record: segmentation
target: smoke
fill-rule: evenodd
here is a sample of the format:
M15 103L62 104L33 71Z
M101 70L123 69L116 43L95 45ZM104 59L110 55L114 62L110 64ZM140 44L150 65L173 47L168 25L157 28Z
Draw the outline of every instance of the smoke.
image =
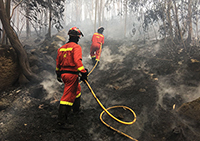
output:
M114 68L111 67L113 66L109 64L113 63L111 64L113 64L117 62L120 64L123 60L123 56L117 55L115 54L111 55L111 50L109 48L105 48L105 49L102 54L101 57L100 64L101 62L100 68L98 69L102 70L107 71Z
M121 64L126 56L125 55L123 52L119 54L117 54L113 53L109 47L110 46L105 46L102 51L101 57L100 60L101 65L100 66L100 70L106 70L104 71L109 70L114 68L110 68L113 66L109 64L113 63L111 64L115 64L114 63L118 66ZM124 47L124 46L120 46L115 49L118 50L121 52L121 50L122 50L125 51L126 54L126 52L125 49L124 50L123 49L122 47Z
M56 78L56 75L53 75L52 73L45 71L42 72L44 80L41 82L41 84L48 94L45 98L45 99L49 99L56 96L56 94L61 94L62 96L62 92L60 92L60 89L62 89L62 83L59 83Z
M157 89L159 98L157 102L157 104L162 106L164 108L165 106L163 104L163 99L167 94L167 97L171 99L176 97L178 95L182 97L185 102L190 102L198 98L199 98L200 86L200 84L198 87L194 87L183 84L179 85L174 85L170 82L169 81L169 76L165 76L167 77L159 77L159 79ZM172 103L176 105L178 103ZM179 81L181 81L180 79ZM170 105L172 106L174 105ZM170 107L172 108L174 107Z
M199 92L200 94L200 86L199 84L197 88L191 87L188 88L188 92L184 95L184 98L188 101L186 102L192 101L200 97Z
M125 66L121 64L125 61L126 57L129 53L133 53L134 55L130 63L134 64L131 70L139 70L139 68L146 70L151 70L147 66L145 60L136 60L136 58L141 57L154 57L160 49L160 44L156 44L152 45L153 44L137 45L135 42L135 45L132 45L132 42L126 42L118 46L117 45L114 51L111 44L104 46L102 52L99 66L98 71L105 71L116 70L119 68L121 69ZM196 88L187 86L183 84L181 85L174 85L168 80L169 76L164 77L158 77L158 84L157 88L158 94L158 98L157 105L161 105L164 109L166 106L163 102L164 97L167 95L170 99L174 98L178 95L182 96L186 102L188 102L197 98L200 91L200 87ZM130 126L122 126L120 125L118 129L134 137L135 138L139 138L144 129L145 125L148 121L148 112L146 107L143 108L139 115L137 115L137 122ZM41 83L46 91L49 93L46 99L50 99L56 94L63 94L59 90L62 85L56 81L56 75L45 73L45 80ZM83 51L87 52L88 54L83 53L83 63L89 70L93 67L91 63L91 59L88 52L90 47L84 46L84 42L91 39L93 33L92 30L87 30L88 28L82 28L86 31L84 35L85 35L84 39L79 40L81 45L83 42ZM109 97L106 94L106 88L110 89L114 87L113 85L107 84L104 89L97 89L97 96L101 94L101 99L104 99L103 104L107 106L111 105L122 105L126 103L126 101L118 101ZM82 98L85 108L88 109L98 107L98 104L95 99L92 95L87 88L82 87ZM120 86L118 90L123 89L132 85L135 85L133 78L127 79L126 74L124 76L120 76L119 78L115 80L115 84ZM89 128L89 133L94 135L94 139L98 139L100 135L93 130L97 128L97 124L93 124L91 128ZM182 75L178 74L175 78L178 82ZM116 34L120 35L119 31L111 29L115 27L113 27L108 30L113 30ZM112 38L118 37L111 34L106 37L114 37ZM97 81L100 78L93 78L93 82ZM177 105L176 101L171 105L171 109L173 109L173 104ZM116 83L122 81L124 83ZM105 32L105 37L107 33L109 32ZM86 26L85 24L81 26Z
M89 91L82 91L81 94L82 92L82 96L81 97L84 104L84 107L88 108L95 107L93 106L98 104L97 103L95 99Z
M120 129L123 131L129 135L130 135L135 138L139 138L141 135L143 131L144 133L144 128L147 121L148 123L148 116L147 118L148 113L148 109L145 107L141 110L143 111L139 114L141 115L137 115L137 119L135 123L129 126L125 126L124 129Z

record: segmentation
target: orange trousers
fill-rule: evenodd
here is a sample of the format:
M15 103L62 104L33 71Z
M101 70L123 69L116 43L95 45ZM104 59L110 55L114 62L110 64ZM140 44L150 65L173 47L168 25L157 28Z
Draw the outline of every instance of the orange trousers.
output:
M67 73L63 73L61 76L62 79L64 83L64 90L62 98L61 96L60 104L65 105L73 106L73 104L76 98L79 98L81 95L81 87L79 83L78 75L76 74Z
M97 57L96 58L96 60L100 61L98 60L100 60L101 50L101 44L97 44L99 43L95 44L92 44L90 48L90 54L91 58Z

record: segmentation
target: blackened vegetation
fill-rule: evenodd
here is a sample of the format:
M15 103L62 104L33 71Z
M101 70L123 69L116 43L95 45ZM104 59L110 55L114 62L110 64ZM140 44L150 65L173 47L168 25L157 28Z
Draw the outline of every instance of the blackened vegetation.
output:
M171 96L166 92L161 99L161 103L158 102L160 98L158 88L164 76L165 82L176 88L181 85L185 85L189 87L198 87L199 79L199 72L200 66L198 61L192 62L191 59L200 60L199 55L199 47L192 46L189 53L185 51L183 46L176 46L169 42L166 46L162 42L150 42L144 45L140 42L131 42L108 40L104 46L103 53L107 49L111 50L111 55L117 55L123 57L122 61L115 60L111 62L107 62L103 58L100 64L89 77L89 82L97 96L105 107L120 105L125 105L133 109L137 116L137 120L135 124L129 126L120 124L114 121L106 115L103 116L106 122L141 141L182 141L199 140L199 128L190 124L186 124L173 108L173 103L179 108L185 101L182 93ZM30 141L42 140L45 141L66 141L128 141L129 139L113 131L102 124L99 119L99 115L102 110L93 97L86 85L82 83L82 113L75 115L72 112L69 118L69 122L73 123L75 127L69 130L58 130L55 125L56 124L59 100L62 95L63 85L56 82L56 77L54 73L54 55L52 49L56 52L56 48L46 48L45 51L32 50L29 55L31 67L35 68L35 72L45 80L40 84L29 85L1 93L1 101L7 101L9 104L1 108L0 121L0 127L1 129L0 134L1 140ZM133 119L131 113L122 109L116 109L110 111L114 115L120 119L128 121ZM86 51L90 45L87 41L83 47L83 56L88 56L89 52ZM92 68L91 61L85 57L85 65L89 70ZM128 52L119 51L124 45ZM54 82L47 88L43 87L50 82ZM53 56L49 56L48 51L50 51ZM101 66L109 67L108 70ZM155 50L156 45L159 49Z
M18 78L20 74L20 70L18 60L18 58L14 49L10 46L0 46L0 67L1 65L0 74L0 91L5 90L6 88L6 86L11 86L18 81Z

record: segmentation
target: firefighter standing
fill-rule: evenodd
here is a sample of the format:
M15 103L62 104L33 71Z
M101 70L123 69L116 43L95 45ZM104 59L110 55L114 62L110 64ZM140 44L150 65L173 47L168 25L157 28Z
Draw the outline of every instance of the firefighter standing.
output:
M64 91L60 101L58 117L58 123L59 127L64 128L69 128L74 125L69 125L67 122L67 117L72 108L74 113L79 112L80 103L81 91L81 87L79 83L79 73L81 74L81 78L80 79L84 81L87 80L88 71L84 67L82 63L82 50L80 45L78 45L78 42L80 38L80 36L83 36L82 32L76 27L72 27L68 32L69 37L69 41L57 50L56 66L57 80L60 82L64 81Z
M104 41L104 37L103 33L104 29L103 27L100 27L96 30L98 31L94 33L92 37L92 43L90 49L90 55L92 59L93 65L94 65L98 62L99 64L101 52L103 47Z

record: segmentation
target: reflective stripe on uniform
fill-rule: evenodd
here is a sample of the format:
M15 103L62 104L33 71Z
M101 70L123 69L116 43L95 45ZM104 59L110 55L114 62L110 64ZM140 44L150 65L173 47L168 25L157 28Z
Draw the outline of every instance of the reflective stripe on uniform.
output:
M99 36L103 37L103 35L98 33L94 33L95 35L99 35Z
M91 58L95 58L97 56L93 55L95 56L91 56Z
M62 101L60 101L60 104L65 105L73 106L72 105L74 104L72 102Z
M84 66L82 66L77 69L79 71L80 71L84 69Z
M59 71L60 69L56 67L56 71Z
M72 51L73 48L62 48L58 51Z
M81 96L81 93L80 93L75 97L77 98Z

